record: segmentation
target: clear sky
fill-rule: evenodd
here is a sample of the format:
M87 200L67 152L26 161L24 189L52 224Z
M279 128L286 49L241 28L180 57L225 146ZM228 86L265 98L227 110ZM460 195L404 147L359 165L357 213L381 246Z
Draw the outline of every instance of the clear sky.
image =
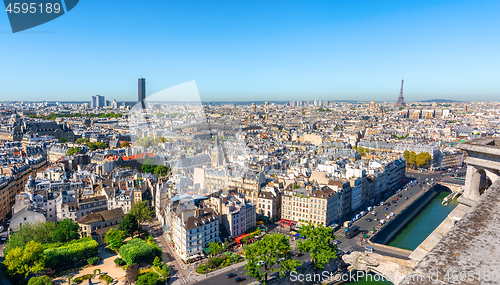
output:
M50 22L26 31L12 34L6 12L0 12L0 100L90 100L90 95L97 94L120 101L137 100L137 78L146 77L148 95L178 84L194 80L203 101L304 100L397 100L401 78L405 80L405 100L412 101L437 98L480 101L499 101L500 96L500 1L438 1L332 1L290 1L258 0L224 1L154 0L140 1L82 0L71 12Z

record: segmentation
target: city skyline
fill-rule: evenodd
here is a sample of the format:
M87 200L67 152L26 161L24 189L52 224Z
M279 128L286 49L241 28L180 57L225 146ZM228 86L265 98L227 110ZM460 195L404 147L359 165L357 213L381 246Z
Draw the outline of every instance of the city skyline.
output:
M148 96L169 87L196 80L201 101L235 101L240 98L244 101L255 101L324 100L396 101L401 78L405 78L405 101L440 99L495 101L500 91L496 68L500 60L496 52L499 42L491 33L491 28L498 25L499 2L489 1L469 3L452 1L401 3L395 1L373 4L367 2L339 4L323 1L312 4L299 2L237 3L222 1L215 4L174 2L136 5L128 5L136 2L124 1L118 9L113 3L88 1L80 3L70 14L28 31L11 34L6 13L0 19L1 52L9 56L2 61L0 102L13 99L59 101L71 98L81 102L96 94L122 101L134 101L137 97L135 79L143 77L148 79ZM52 78L58 78L58 84L53 84Z

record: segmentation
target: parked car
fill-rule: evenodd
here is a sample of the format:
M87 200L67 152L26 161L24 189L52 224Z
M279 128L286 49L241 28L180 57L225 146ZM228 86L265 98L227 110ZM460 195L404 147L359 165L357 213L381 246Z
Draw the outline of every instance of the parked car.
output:
M378 214L376 213L378 212L374 211L373 210L372 215L376 216Z
M332 244L337 245L341 243L341 241L337 239L332 242L334 243Z
M229 273L225 276L228 278L232 278L237 276L238 275L233 273Z

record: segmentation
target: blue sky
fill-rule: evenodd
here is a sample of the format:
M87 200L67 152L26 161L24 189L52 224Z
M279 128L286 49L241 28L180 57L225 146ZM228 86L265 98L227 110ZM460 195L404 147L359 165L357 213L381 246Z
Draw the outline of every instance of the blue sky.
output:
M195 80L203 101L236 100L250 101L255 100L397 100L401 78L405 80L405 100L410 101L438 98L481 101L498 101L500 93L499 51L500 1L247 1L152 1L112 1L82 0L71 12L48 23L23 32L12 34L6 12L0 12L0 100L89 100L92 94L102 94L109 100L137 100L137 78L146 77L148 95L178 84Z

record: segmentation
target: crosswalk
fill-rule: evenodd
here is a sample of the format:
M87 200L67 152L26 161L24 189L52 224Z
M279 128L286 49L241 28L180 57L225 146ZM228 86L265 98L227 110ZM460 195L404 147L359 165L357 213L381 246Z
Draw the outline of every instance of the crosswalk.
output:
M190 277L185 277L187 278L179 278L178 281L180 281L181 284L186 284L191 282L191 281Z

